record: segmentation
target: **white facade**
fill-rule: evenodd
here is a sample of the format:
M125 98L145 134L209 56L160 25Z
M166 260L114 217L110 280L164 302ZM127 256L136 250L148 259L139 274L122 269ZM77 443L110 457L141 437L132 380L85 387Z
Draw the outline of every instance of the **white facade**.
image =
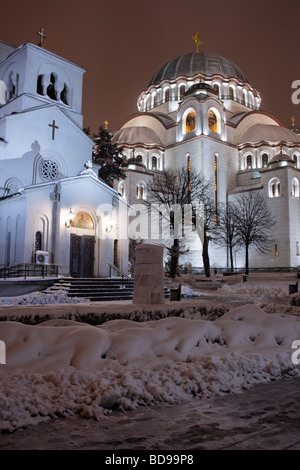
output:
M120 199L116 191L99 180L89 163L92 157L93 142L82 130L81 104L84 69L40 47L27 43L15 49L0 43L0 54L5 57L0 62L0 250L0 267L36 262L36 251L46 252L48 263L59 266L59 274L81 277L106 277L109 272L108 262L112 262L127 273L128 267L128 249L127 236L122 232L127 218L127 204ZM114 220L114 238L108 235L107 222L109 211L104 210L104 204L114 208L114 216L120 215L120 221ZM70 208L74 219L71 223Z
M274 231L274 252L264 255L251 251L250 267L263 268L290 268L300 265L300 202L299 193L300 171L300 136L296 127L286 128L273 116L260 110L261 96L236 65L222 57L201 52L183 55L166 64L154 75L145 91L140 94L137 102L138 112L127 119L114 136L114 141L123 147L126 158L141 156L143 165L144 199L147 193L147 184L156 170L187 168L187 158L192 168L212 182L215 197L218 202L224 202L245 191L259 191L265 196L267 204L277 222ZM131 160L127 179L117 184L122 186L122 195L130 204L135 203L138 192L137 182L141 175L134 176L135 171L141 171L141 167L135 170ZM202 244L198 239L180 259L181 264L189 264L195 268L202 268ZM209 251L212 268L226 268L228 264L227 248L217 248L211 245ZM235 255L235 266L241 269L244 265L244 255L243 250ZM277 185L274 191L272 185L274 181ZM152 163L155 156L155 169Z

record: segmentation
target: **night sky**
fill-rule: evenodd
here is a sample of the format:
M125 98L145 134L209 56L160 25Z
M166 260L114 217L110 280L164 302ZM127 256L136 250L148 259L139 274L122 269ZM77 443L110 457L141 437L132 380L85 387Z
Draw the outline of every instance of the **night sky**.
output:
M200 50L225 57L233 62L245 73L251 84L260 92L262 99L261 108L277 117L285 126L290 126L292 114L296 119L296 125L300 126L300 106L292 103L292 82L300 79L299 53L300 49L299 30L300 0L215 0L211 1L195 0L184 1L174 0L53 0L46 2L39 0L15 0L1 5L1 19L0 40L17 47L27 41L38 45L39 37L36 32L43 27L47 36L44 48L81 66L88 72L84 75L83 98L84 125L94 132L107 119L110 129L115 132L126 118L137 111L136 105L139 94L147 88L148 83L156 71L172 58L194 51L195 46L191 37L198 31L200 39L204 42Z

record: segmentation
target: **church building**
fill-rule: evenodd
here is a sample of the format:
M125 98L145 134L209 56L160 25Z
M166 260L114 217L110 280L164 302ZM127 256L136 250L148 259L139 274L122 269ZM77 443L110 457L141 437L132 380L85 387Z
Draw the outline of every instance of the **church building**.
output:
M212 189L216 203L234 200L236 195L251 191L262 193L268 208L276 219L273 236L274 244L272 252L262 255L251 248L250 255L250 268L290 268L300 266L300 136L293 120L291 128L286 128L276 117L260 109L261 103L260 93L237 66L228 59L211 53L199 52L197 46L197 51L174 58L165 64L155 73L137 99L137 113L127 118L114 135L114 142L123 147L128 162L127 179L117 182L115 186L121 196L131 205L149 197L148 190L153 174L170 169L190 168L203 175L206 180L211 181ZM202 268L202 248L199 237L193 244L189 244L180 259L181 264L194 268ZM210 245L209 251L212 268L225 268L229 266L228 249ZM235 268L244 268L244 249L235 253Z
M98 178L97 171L91 163L93 142L82 129L83 117L81 112L83 78L85 71L82 67L52 53L40 45L26 43L17 48L0 42L0 269L23 264L44 264L58 267L58 274L77 277L107 277L110 269L109 262L128 272L128 244L127 235L122 233L127 217L127 204L116 191ZM118 219L118 225L112 217L112 211L112 207ZM113 225L116 234L114 238L109 235Z

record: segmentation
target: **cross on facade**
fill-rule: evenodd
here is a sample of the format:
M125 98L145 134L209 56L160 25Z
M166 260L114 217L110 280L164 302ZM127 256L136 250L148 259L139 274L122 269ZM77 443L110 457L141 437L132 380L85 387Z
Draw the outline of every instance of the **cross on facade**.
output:
M106 119L104 122L104 129L107 130L108 129L108 125L109 123Z
M36 33L40 36L40 41L38 45L39 46L43 48L44 47L43 44L43 39L47 37L46 36L44 33L44 29L42 28L41 27L39 32Z
M59 127L55 125L55 120L53 120L52 124L48 124L50 128L51 126L52 128L52 140L56 139L55 138L55 129L59 129Z

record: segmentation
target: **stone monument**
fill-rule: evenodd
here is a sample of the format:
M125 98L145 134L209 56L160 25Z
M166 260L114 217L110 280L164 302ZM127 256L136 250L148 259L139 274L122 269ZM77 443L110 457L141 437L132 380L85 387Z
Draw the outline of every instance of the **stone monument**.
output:
M141 244L136 247L136 259L134 283L134 290L132 304L164 304L164 284L163 261L163 247L161 246L149 244Z

